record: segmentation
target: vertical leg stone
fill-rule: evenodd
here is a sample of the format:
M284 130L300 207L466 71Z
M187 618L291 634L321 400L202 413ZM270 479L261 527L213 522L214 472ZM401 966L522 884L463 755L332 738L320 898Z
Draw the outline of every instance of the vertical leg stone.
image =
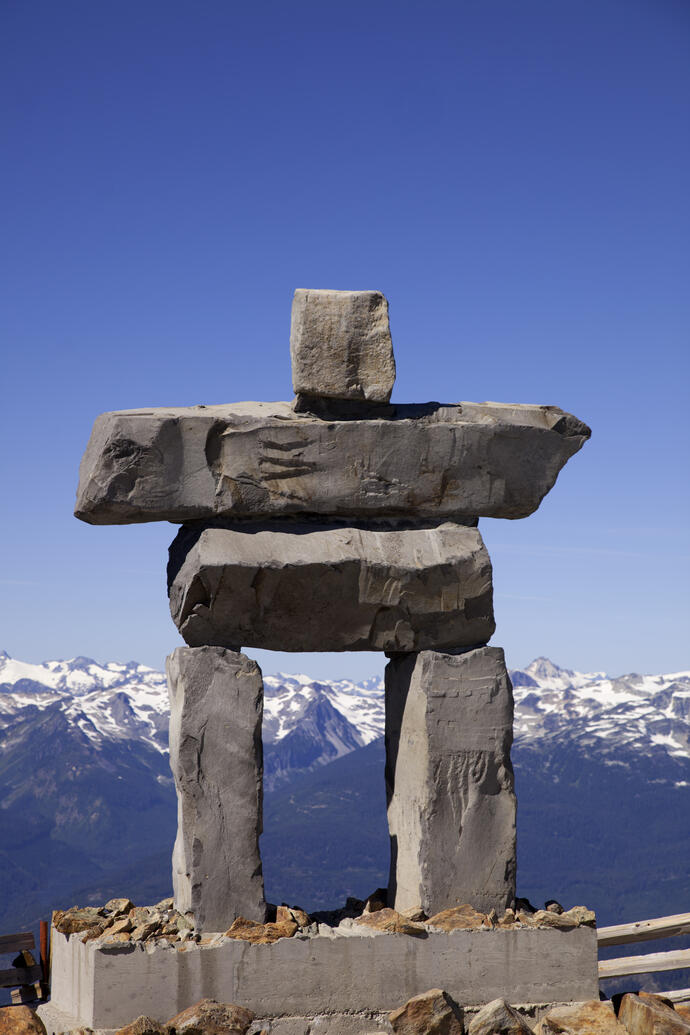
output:
M263 923L266 909L259 845L262 822L263 759L261 733L263 706L263 683L259 665L241 653L219 647L204 646L196 648L180 647L168 657L166 666L171 709L170 724L170 761L178 797L178 831L173 853L173 883L176 908L182 912L193 911L198 928L207 931L225 931L238 915Z
M399 910L421 905L428 915L466 902L487 913L492 907L500 911L511 904L515 894L516 858L516 802L510 753L513 717L512 689L501 648L485 647L454 654L431 651L394 656L386 668L386 779L391 852L389 900Z

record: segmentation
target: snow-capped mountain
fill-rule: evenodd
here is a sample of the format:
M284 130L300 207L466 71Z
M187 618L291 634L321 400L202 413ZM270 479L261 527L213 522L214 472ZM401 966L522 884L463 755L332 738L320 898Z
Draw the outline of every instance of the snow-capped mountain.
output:
M547 658L538 658L524 669L511 670L515 699L515 745L523 747L539 743L544 737L575 739L584 745L597 743L597 751L619 765L621 747L635 752L660 750L675 759L690 759L690 671L658 675L629 674L614 678L602 673L582 673L560 668ZM57 705L70 725L81 732L96 746L108 742L136 740L162 753L167 750L168 699L164 674L136 662L100 664L87 658L33 664L15 660L0 651L0 752L12 731L31 711ZM267 778L327 763L384 735L383 679L316 681L305 675L278 674L264 676L265 694L263 736L267 751Z
M170 892L170 850L175 836L176 808L167 752L168 701L164 674L135 662L99 664L87 658L29 664L0 653L0 916L11 928L49 915L50 909L127 894L142 901L157 901ZM516 698L514 760L517 790L520 893L545 898L566 887L570 898L605 910L606 923L690 909L690 828L690 672L612 677L602 673L574 673L542 657L511 673ZM384 703L382 679L315 681L306 675L264 676L265 831L262 846L267 890L278 900L291 898L307 906L335 904L343 894L364 894L386 880L388 845L383 784Z

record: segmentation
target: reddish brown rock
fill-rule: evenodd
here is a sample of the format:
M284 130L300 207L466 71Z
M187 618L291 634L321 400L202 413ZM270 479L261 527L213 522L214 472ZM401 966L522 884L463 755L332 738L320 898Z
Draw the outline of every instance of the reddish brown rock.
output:
M170 1031L169 1027L148 1016L141 1015L132 1022L118 1030L117 1035L170 1035Z
M219 1003L211 999L202 999L191 1007L179 1013L168 1022L169 1029L176 1035L244 1035L249 1027L255 1016L251 1011L235 1004Z
M474 1016L468 1028L468 1035L532 1035L532 1029L525 1019L503 999L499 998L487 1004Z
M660 997L648 995L643 996L628 994L623 997L620 1008L618 1018L621 1024L626 1028L629 1035L690 1035L690 1024L674 1009L664 1004Z
M442 989L432 989L410 999L405 1005L389 1014L389 1019L395 1035L463 1035L464 1030L461 1011Z
M62 934L69 935L87 931L98 925L102 925L104 921L103 911L94 907L77 908L76 906L64 911L56 910L53 914L53 926Z
M569 1004L552 1008L541 1019L535 1029L535 1035L586 1035L626 1035L626 1030L616 1018L612 1003L592 1000L586 1002Z
M468 904L444 910L430 917L426 924L442 930L449 931L459 929L480 929L487 919L486 914L478 911Z
M688 1023L690 1024L690 1003L675 1003L675 1009L679 1016Z
M564 916L571 917L577 921L578 925L592 926L596 926L596 916L593 910L583 906L576 906L564 912Z
M135 907L129 898L113 898L105 903L105 910L112 913L125 915Z
M0 1035L46 1035L46 1029L40 1018L28 1006L9 1006L0 1008Z
M296 907L278 906L276 914L276 922L292 921L300 927L308 927L312 920L306 912Z
M402 934L416 936L424 936L427 932L422 924L412 922L392 908L384 907L373 912L365 913L354 919L356 924L393 934Z
M267 944L272 943L284 937L292 937L298 929L298 924L290 920L285 920L278 922L261 924L239 916L225 933L226 937L249 941L255 944Z

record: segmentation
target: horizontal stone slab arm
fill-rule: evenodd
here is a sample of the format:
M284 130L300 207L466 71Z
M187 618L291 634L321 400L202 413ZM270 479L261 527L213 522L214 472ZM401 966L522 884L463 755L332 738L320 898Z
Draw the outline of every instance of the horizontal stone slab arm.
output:
M289 532L277 523L273 529L183 527L170 548L169 587L171 614L182 636L191 647L211 644L233 648L248 647L287 651L375 650L392 652L463 647L486 643L494 631L491 564L478 529L447 523L434 528L399 531L294 525Z
M81 464L75 516L93 524L118 524L162 520L180 523L214 518L257 519L291 516L429 519L491 517L520 518L533 512L553 485L561 468L589 437L590 429L576 418L554 407L464 403L456 405L395 406L389 418L327 421L311 414L297 414L289 403L240 403L220 406L112 412L98 418Z

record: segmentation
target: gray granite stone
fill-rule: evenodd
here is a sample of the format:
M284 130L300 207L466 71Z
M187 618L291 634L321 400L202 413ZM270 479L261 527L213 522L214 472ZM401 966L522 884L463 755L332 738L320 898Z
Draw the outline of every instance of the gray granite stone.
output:
M502 648L485 647L457 654L430 651L394 657L386 667L386 777L391 853L389 901L399 912L417 905L429 916L466 902L484 913L494 908L502 914L515 896L516 852L516 803L510 753L512 739L513 697Z
M416 520L473 519L479 516L522 518L533 512L553 485L560 469L590 436L588 427L555 407L463 403L455 406L395 406L392 418L363 420L324 420L310 414L296 414L289 403L239 403L234 405L113 412L98 417L81 465L76 515L91 524L116 524L161 520L180 522L215 518L252 519L307 515L366 519L394 517Z
M378 291L345 291L296 289L293 300L290 345L294 393L338 399L389 402L396 372L389 324L387 299Z
M247 647L286 651L404 651L472 646L487 642L494 630L491 565L478 529L450 523L431 528L401 530L284 525L258 529L240 525L230 528L184 526L171 546L169 572L171 614L181 634L189 645L216 644L232 648Z
M203 931L225 931L238 915L263 923L266 911L259 843L262 826L262 746L263 682L258 664L240 653L213 646L175 649L166 662L170 700L170 762L178 797L178 831L173 853L173 880L175 907L182 913L193 912L197 928Z

